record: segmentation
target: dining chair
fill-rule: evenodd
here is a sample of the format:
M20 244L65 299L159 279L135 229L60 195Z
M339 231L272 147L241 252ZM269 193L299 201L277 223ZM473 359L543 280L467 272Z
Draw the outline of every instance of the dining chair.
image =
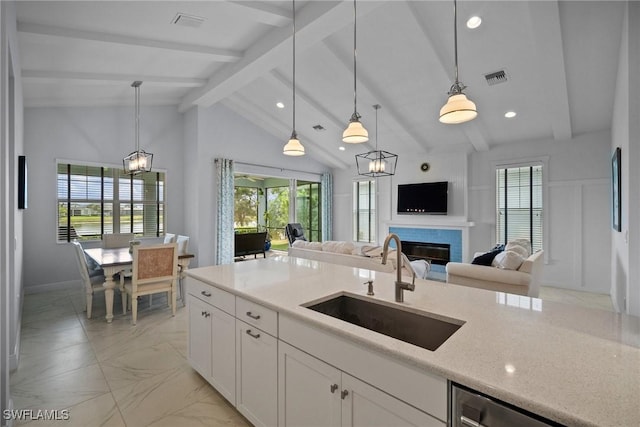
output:
M111 234L103 234L102 237L103 244L103 248L121 248L128 247L131 240L134 240L135 237L133 233L113 233Z
M183 306L186 304L184 296L184 287L183 280L185 275L184 273L190 262L189 258L179 261L178 267L179 281L178 280L179 288L179 295ZM178 235L176 241L178 248L178 254L183 255L187 253L189 245L190 236Z
M80 243L73 240L74 250L76 254L76 259L82 282L85 293L87 319L90 319L92 314L92 305L94 292L105 291L103 284L105 280L104 276L94 275L96 276L90 276L89 270L84 251Z
M176 241L176 234L169 233L165 233L164 238L164 242L165 244L170 243L175 243Z
M176 243L142 246L134 246L133 251L133 260L132 275L129 281L122 275L120 279L121 290L125 290L122 294L123 311L126 310L128 296L130 300L133 326L137 321L138 296L167 292L169 305L172 309L172 313L175 317L176 307L178 269L178 252Z

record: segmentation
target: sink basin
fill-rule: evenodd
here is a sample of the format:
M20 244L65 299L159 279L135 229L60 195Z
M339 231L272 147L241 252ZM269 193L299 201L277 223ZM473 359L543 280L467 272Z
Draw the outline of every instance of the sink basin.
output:
M362 299L343 294L330 299L316 303L312 302L302 305L307 308L350 323L400 340L429 350L434 351L465 323L455 319L443 320L432 316L436 316L426 312L420 314L397 307L385 305L381 303Z

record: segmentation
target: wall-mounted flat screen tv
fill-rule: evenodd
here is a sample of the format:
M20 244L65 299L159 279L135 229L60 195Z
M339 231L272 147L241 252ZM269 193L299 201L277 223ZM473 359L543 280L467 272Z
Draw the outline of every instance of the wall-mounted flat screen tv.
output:
M397 214L421 214L446 215L448 208L448 182L432 182L428 183L404 184L398 185L397 202Z

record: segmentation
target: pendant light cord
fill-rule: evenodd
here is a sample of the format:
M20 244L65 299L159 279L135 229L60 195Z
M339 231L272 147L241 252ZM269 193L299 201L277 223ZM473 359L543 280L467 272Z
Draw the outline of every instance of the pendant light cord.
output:
M354 0L354 56L353 54L354 60L354 112L353 116L357 119L358 118L357 107L357 98L356 79L357 69L356 54L357 56L356 50L357 42L356 38L357 30L357 17L356 4L356 0Z
M454 0L454 45L455 67L455 83L457 86L459 82L458 69L458 54L457 31L457 2L458 1Z
M140 112L139 114L140 108L140 85L143 83L140 81L134 81L132 85L135 89L135 135L136 152L140 152L139 145L139 130Z
M375 134L376 139L375 144L375 150L378 151L378 110L382 107L378 104L376 104L372 107L375 109L375 121L376 125Z
M296 94L295 96L296 90L296 19L295 4L295 0L292 0L293 8L292 6L293 12L293 56L292 60L293 66L293 114L293 134L295 134L296 122Z

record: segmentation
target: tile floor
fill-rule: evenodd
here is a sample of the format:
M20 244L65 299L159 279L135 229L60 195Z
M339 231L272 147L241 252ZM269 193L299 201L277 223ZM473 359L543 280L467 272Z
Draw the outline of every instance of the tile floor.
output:
M94 319L86 320L83 297L77 288L29 295L25 295L22 324L20 367L11 375L11 391L15 409L69 409L70 420L55 423L39 421L16 423L21 426L62 426L66 427L117 426L249 426L246 420L192 369L186 360L187 344L187 309L180 307L175 318L171 316L165 299L155 296L152 308L145 302L141 303L137 326L131 326L129 316L117 315L122 312L117 292L114 310L116 316L111 325L104 322L104 299L101 293L94 296ZM610 297L542 287L540 297L567 303L612 310Z
M236 410L190 367L186 359L187 345L187 309L179 307L176 317L172 317L164 297L154 296L153 307L142 301L139 310L137 327L130 324L130 316L116 315L112 324L106 324L103 294L94 295L93 319L87 321L82 294L77 289L26 295L24 301L21 337L21 356L19 368L12 374L10 387L15 409L69 409L69 420L53 422L48 421L16 422L20 426L63 426L68 427L115 426L250 426ZM118 293L116 293L114 312L121 313Z

